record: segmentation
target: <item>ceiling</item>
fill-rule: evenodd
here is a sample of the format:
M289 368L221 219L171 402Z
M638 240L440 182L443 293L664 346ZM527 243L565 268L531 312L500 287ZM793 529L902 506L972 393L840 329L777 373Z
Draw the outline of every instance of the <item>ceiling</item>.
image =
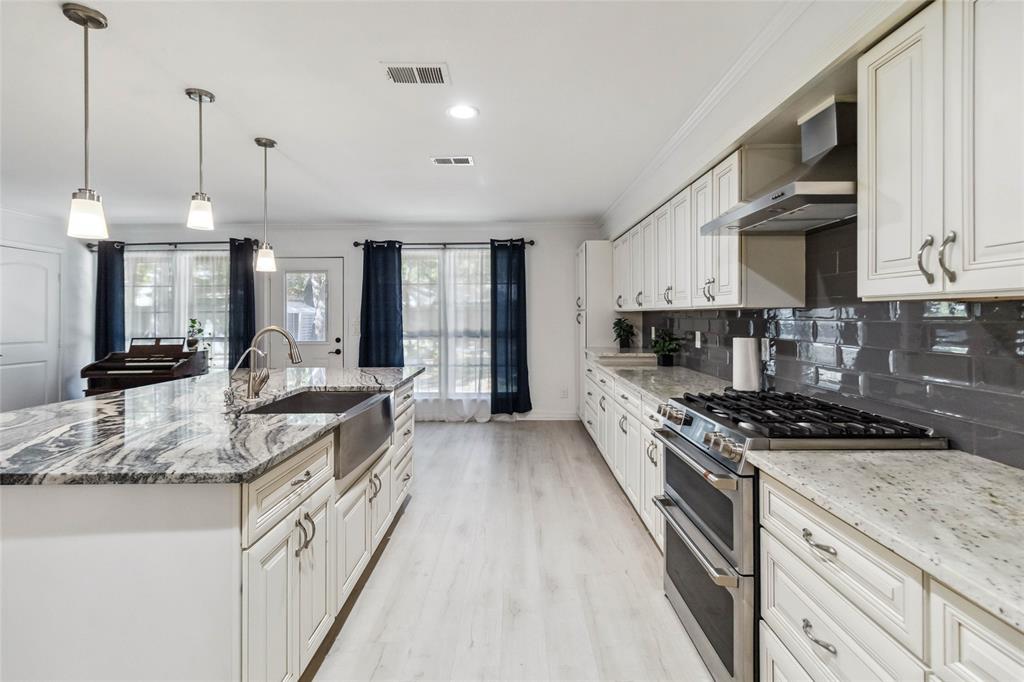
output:
M372 221L405 222L596 219L645 167L783 3L753 2L97 2L94 6L108 15L110 29L92 33L92 187L103 194L108 220L116 225L182 223L191 193L197 190L196 107L182 92L189 85L213 90L218 101L205 108L206 184L219 224L262 221L261 150L252 142L255 136L275 137L280 147L270 152L270 222L296 225ZM2 8L2 138L0 202L7 209L59 219L65 217L71 193L82 184L82 31L63 18L57 2L4 1ZM387 80L381 61L447 62L452 82L447 86L394 85ZM480 108L480 118L464 122L445 116L445 108L462 101ZM436 167L429 156L473 154L474 167Z

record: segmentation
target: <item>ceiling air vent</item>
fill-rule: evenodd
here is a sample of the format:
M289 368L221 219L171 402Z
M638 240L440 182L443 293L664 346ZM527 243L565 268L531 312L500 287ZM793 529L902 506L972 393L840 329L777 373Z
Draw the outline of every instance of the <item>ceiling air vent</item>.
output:
M388 63L384 62L388 79L395 84L410 84L441 85L448 84L450 80L447 64L443 63Z
M451 157L432 157L431 160L434 165L449 166L474 166L474 161L472 156L453 156Z

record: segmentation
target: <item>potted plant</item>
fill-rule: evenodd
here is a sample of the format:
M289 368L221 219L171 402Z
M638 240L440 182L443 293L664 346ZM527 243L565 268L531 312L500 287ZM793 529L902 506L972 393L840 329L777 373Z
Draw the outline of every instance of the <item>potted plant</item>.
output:
M620 350L628 350L636 333L634 325L626 319L621 317L614 320L613 325L613 332L616 339L619 343Z
M657 366L672 366L674 363L674 354L679 351L680 347L679 339L673 336L672 333L666 330L658 330L652 343L652 351L657 355Z
M187 346L190 350L194 350L197 348L199 341L199 337L203 336L204 330L200 322L195 318L190 318L189 320L187 334Z

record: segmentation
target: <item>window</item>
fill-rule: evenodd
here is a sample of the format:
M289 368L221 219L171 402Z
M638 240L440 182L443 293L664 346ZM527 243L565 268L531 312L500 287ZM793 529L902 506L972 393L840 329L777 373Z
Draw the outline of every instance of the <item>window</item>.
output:
M227 251L126 251L125 256L125 347L133 337L159 337L186 336L190 317L198 319L204 330L200 343L208 346L210 366L224 368L227 363L229 276L229 257Z
M327 322L328 274L325 270L315 272L289 272L285 273L286 299L286 330L299 342L327 342Z
M490 398L490 255L488 249L466 249L450 248L437 250L404 249L402 255L403 322L405 365L423 365L427 369L416 381L417 399L456 400ZM454 415L448 414L423 415L427 418L446 418ZM440 410L449 412L443 404Z

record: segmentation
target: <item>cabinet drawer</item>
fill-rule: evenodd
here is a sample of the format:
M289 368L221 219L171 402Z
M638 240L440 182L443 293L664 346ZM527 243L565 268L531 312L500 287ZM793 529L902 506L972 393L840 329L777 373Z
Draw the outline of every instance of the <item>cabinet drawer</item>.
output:
M642 401L639 392L630 384L620 379L616 379L614 384L613 395L614 400L633 415L639 419L642 417Z
M413 449L413 443L410 441L405 444L401 449L392 445L392 450L393 454L392 459L392 464L395 469L397 469L404 465L406 459L412 455Z
M862 610L919 658L924 659L924 625L925 595L921 570L771 478L762 475L760 493L760 523L799 556L831 585Z
M1014 680L1024 680L1024 635L933 579L930 584L930 643L932 667L936 675L946 682L970 682Z
M398 507L406 497L410 486L413 474L413 456L406 456L397 466L394 470L394 482L393 486L394 502L394 508L397 512Z
M867 681L880 680L904 682L914 680L925 682L926 670L917 660L875 623L847 600L798 557L770 534L761 530L761 547L762 616L786 647L807 670L819 668L822 679Z
M334 468L334 434L323 438L250 483L242 485L242 503L244 512L243 543L247 547L257 540L322 485L333 478Z
M760 682L812 682L815 678L807 672L775 635L765 621L761 620L759 625L760 631Z
M594 376L599 388L601 388L611 393L614 391L614 381L611 374L599 366L594 366L595 371Z
M645 396L642 400L641 415L641 421L645 427L652 430L660 427L662 423L661 418L657 411L658 403Z
M413 406L414 400L414 382L411 381L395 390L394 395L394 410L397 417Z
M396 420L394 434L394 444L395 450L400 450L413 441L415 429L415 409L409 409Z
M583 388L584 394L581 399L586 402L592 402L596 405L600 395L600 390L595 379L588 375L583 384Z

